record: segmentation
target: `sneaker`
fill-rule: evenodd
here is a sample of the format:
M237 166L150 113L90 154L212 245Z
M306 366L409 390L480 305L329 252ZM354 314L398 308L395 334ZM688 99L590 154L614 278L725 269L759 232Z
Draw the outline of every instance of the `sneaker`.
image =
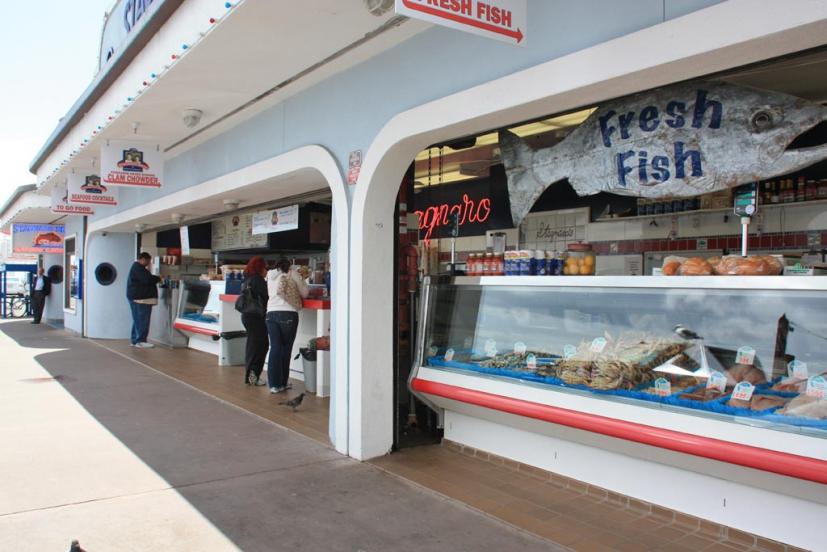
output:
M271 394L275 394L281 392L281 388L274 387L270 387L270 392Z
M135 346L139 348L154 348L154 345L150 343L146 342L140 342L135 344Z
M290 390L293 388L292 384L288 382L288 383L281 389L285 391Z
M266 386L267 384L267 383L258 378L257 378L254 384L256 386Z
M254 374L253 372L248 372L245 379L245 383L248 385L253 385L257 383L257 379Z

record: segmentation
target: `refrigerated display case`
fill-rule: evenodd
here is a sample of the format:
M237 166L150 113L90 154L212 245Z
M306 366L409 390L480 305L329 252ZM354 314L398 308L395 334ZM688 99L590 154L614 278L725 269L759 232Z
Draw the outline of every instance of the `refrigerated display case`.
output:
M187 347L218 356L218 365L222 366L243 364L246 336L240 315L234 308L233 303L221 300L225 290L225 281L186 280L181 282L181 288L177 314L173 327L188 338Z
M409 382L412 390L444 416L457 413L453 420L458 426L446 429L446 437L466 435L460 425L473 418L488 420L499 431L512 426L537 432L562 426L595 434L827 485L827 402L825 392L827 324L827 278L770 276L634 277L501 277L428 279L424 286L416 362ZM515 450L513 456L532 463L532 454Z

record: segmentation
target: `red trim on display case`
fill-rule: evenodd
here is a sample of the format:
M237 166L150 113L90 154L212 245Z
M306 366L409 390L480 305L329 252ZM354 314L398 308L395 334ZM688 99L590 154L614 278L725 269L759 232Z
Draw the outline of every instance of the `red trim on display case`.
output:
M318 310L330 310L331 306L331 300L315 299L303 299L303 306L305 309Z
M173 325L176 329L189 332L198 334L212 336L216 336L220 333L217 331L190 325L179 322L175 322Z
M219 300L223 302L225 302L234 303L237 299L239 295L229 294L220 294L219 296Z
M827 484L827 461L823 460L700 436L547 405L425 380L413 379L412 386L416 391L487 408L652 446L823 484Z

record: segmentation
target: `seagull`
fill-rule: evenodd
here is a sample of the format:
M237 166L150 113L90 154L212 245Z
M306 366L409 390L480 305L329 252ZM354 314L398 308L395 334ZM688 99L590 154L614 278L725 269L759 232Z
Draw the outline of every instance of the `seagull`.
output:
M686 328L679 324L675 326L674 331L677 335L684 339L691 340L702 340L703 338L693 331Z
M289 400L280 402L279 404L291 407L294 412L297 410L298 406L302 403L305 393L302 393L297 396Z

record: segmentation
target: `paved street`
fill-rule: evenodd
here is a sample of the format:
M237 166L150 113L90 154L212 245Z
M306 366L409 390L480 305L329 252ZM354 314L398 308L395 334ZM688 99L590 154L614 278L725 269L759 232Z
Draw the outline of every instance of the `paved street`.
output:
M227 404L85 340L49 328L16 321L0 323L0 442L5 443L0 456L0 545L7 550L64 551L74 537L90 552L117 550L365 550L551 550L558 547L372 467L344 457L317 442Z

